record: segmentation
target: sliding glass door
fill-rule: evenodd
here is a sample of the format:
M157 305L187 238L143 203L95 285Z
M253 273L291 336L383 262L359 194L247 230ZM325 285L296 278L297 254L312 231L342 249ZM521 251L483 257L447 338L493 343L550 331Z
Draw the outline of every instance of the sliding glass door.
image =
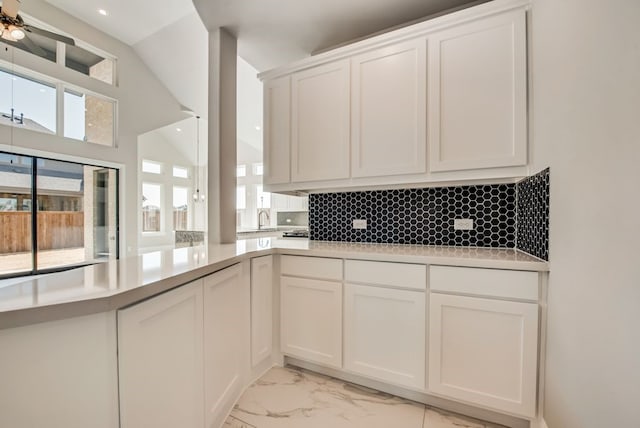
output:
M0 243L0 277L43 272L117 258L118 229L117 224L117 188L118 170L63 161L4 153L0 153Z

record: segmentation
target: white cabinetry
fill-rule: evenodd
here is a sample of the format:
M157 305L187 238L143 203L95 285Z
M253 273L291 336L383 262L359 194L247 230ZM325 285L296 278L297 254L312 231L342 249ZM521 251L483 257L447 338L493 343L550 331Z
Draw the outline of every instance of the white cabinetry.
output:
M272 353L273 323L273 256L265 256L251 259L251 358L253 368L266 359L270 358Z
M242 275L242 266L238 264L204 278L204 363L206 428L222 426L224 419L239 397L244 387L249 368L250 342L250 290L248 278Z
M428 35L428 113L429 163L431 171L444 171L527 165L527 152L526 96L527 92L526 53L526 19L524 10L517 10L476 20Z
M426 141L425 128L426 106L426 41L423 37L409 41L396 44L355 56L351 59L352 69L351 91L352 95L351 123L352 177L369 177L426 172Z
M264 184L270 184L289 183L290 177L291 104L290 76L286 76L281 78L267 81L264 85Z
M293 256L282 256L281 273L281 349L284 354L338 368L342 367L342 260Z
M430 271L430 281L431 289L429 311L429 392L451 398L524 417L535 417L536 408L538 337L538 303L531 302L499 300L491 298L528 299L537 295L538 283L537 274L530 272L503 271L486 269L431 266ZM491 297L476 297L442 293L460 293ZM502 296L500 290L508 290L508 295Z
M0 428L31 428L40 427L63 428L120 428L118 413L118 388L116 312L101 313L0 330Z
M121 427L134 428L147 426L172 428L178 426L203 427L203 299L202 280L194 282L118 312L120 411Z
M344 314L344 365L347 370L383 381L420 390L425 389L425 342L426 338L425 317L426 266L420 265L346 260L345 265L345 291ZM410 290L390 288L399 286ZM361 281L364 285L354 284Z
M292 108L291 121L292 125L291 160L291 178L293 182L340 179L349 178L349 120L349 60L342 60L295 73L291 76L292 86Z

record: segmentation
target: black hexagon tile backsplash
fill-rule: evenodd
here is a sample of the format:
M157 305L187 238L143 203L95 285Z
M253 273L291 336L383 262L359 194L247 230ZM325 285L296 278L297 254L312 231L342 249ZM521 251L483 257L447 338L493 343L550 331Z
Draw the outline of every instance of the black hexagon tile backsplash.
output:
M522 185L510 184L445 187L313 194L309 195L309 218L310 236L311 240L458 246L511 248L517 247L529 252L530 247L536 251L531 254L546 259L545 247L548 252L548 225L546 232L541 224L548 224L548 169L545 188L545 180L534 180L530 183L524 179ZM525 217L517 216L517 210L525 210L528 202L519 203L517 199L517 188L534 195L537 200L546 198L546 219L537 219L540 210ZM473 219L474 230L454 230L454 219ZM367 220L367 229L353 229L353 220ZM526 221L527 227L521 230L517 225L517 221ZM521 241L524 246L517 245Z
M494 247L514 248L516 239L516 184L503 184L434 188L402 189L337 193L311 194L309 198L310 210L309 219L311 240L437 245ZM454 219L473 219L474 230L454 230ZM367 229L353 229L353 219L363 219L367 221Z
M550 190L550 170L547 168L541 172L525 179L517 183L517 248L544 260L549 260L549 220L550 212L549 208Z

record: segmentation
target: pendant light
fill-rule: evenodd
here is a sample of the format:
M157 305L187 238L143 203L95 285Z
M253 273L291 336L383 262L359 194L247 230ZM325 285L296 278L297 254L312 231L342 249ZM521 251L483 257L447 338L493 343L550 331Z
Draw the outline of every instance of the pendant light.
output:
M200 142L200 128L199 124L200 116L195 116L196 120L196 161L194 179L194 183L195 191L193 197L194 202L204 202L205 198L205 193L200 191L200 165L199 158L200 150L199 146Z

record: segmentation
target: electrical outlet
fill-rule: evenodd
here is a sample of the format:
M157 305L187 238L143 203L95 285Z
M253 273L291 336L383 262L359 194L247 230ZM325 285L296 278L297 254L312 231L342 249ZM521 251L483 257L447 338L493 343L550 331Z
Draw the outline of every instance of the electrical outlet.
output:
M473 230L474 228L474 224L473 219L455 219L454 222L454 230Z
M353 228L356 229L367 229L367 220L365 219L354 219L353 222Z

